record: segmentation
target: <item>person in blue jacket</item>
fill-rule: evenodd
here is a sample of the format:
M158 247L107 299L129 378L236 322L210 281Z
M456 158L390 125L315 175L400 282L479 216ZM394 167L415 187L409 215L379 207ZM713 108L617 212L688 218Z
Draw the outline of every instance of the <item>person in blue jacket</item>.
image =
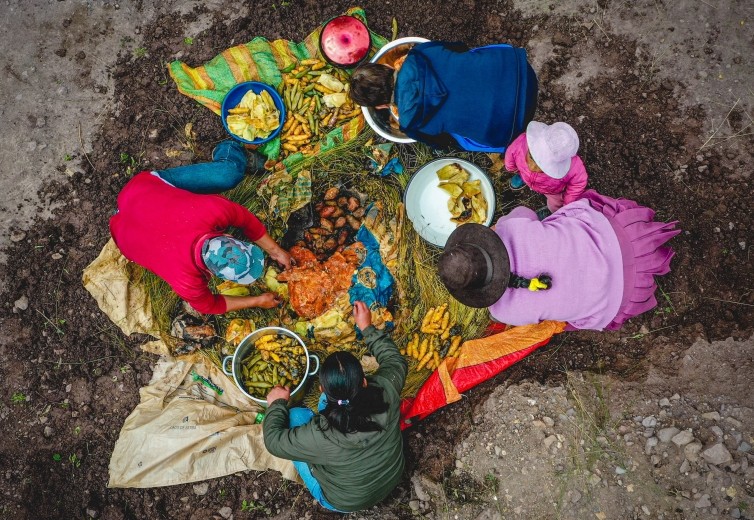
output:
M404 57L391 64L366 63L356 69L351 77L350 94L353 101L363 106L389 108L401 131L413 139L438 147L456 146L466 150L501 152L522 132L533 118L536 108L538 85L536 75L527 60L525 49L500 44L470 49L465 44L435 41L417 44Z

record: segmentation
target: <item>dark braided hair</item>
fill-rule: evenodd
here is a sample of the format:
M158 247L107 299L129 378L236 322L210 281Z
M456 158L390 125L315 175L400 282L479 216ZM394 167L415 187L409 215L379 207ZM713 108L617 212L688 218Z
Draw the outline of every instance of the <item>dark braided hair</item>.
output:
M523 277L511 272L508 284L508 288L529 288L533 279ZM547 290L551 288L552 284L552 280L551 276L543 273L537 276L534 280L538 280L542 284L547 286L543 289L538 288L533 290Z
M321 415L325 417L329 426L334 428L344 434L358 432L379 431L383 429L379 424L370 419L370 415L387 412L389 405L384 400L382 387L373 385L363 386L364 372L358 360L350 352L338 351L327 357L323 363L320 372L320 381L327 399L327 404Z

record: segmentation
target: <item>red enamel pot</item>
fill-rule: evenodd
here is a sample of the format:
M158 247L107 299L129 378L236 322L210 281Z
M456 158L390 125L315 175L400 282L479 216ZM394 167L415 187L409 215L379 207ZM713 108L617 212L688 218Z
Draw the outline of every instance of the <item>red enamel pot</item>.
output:
M354 67L364 60L367 56L371 47L371 38L367 26L358 18L347 15L343 15L334 18L327 22L320 33L320 45L321 53L330 64L339 67Z

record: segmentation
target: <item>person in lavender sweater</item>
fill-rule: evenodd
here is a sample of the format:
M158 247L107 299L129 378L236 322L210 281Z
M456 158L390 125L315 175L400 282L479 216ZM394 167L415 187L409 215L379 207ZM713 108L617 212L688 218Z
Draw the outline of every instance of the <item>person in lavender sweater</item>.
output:
M668 273L674 251L664 244L682 230L675 228L677 222L655 222L653 210L626 199L613 199L589 190L578 200L561 208L540 222L535 212L525 207L518 207L497 221L494 230L478 224L466 224L458 227L450 236L438 264L439 276L452 296L465 305L488 308L493 319L511 325L535 324L545 320L567 321L569 329L618 330L626 320L656 307L654 276Z

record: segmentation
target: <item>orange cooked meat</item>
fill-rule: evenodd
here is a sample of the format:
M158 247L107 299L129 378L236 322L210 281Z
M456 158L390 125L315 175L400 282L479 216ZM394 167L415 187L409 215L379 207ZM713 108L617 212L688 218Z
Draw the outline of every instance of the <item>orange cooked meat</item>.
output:
M300 316L309 319L321 315L331 307L335 300L350 288L353 273L363 259L363 254L359 254L365 247L357 241L341 253L337 252L323 263L317 262L312 252L303 247L293 247L290 252L297 262L297 266L280 274L278 278L281 282L288 282L291 308Z
M318 262L314 253L310 250L306 248L298 246L293 246L289 251L292 257L295 261L298 267L309 267L317 264Z

